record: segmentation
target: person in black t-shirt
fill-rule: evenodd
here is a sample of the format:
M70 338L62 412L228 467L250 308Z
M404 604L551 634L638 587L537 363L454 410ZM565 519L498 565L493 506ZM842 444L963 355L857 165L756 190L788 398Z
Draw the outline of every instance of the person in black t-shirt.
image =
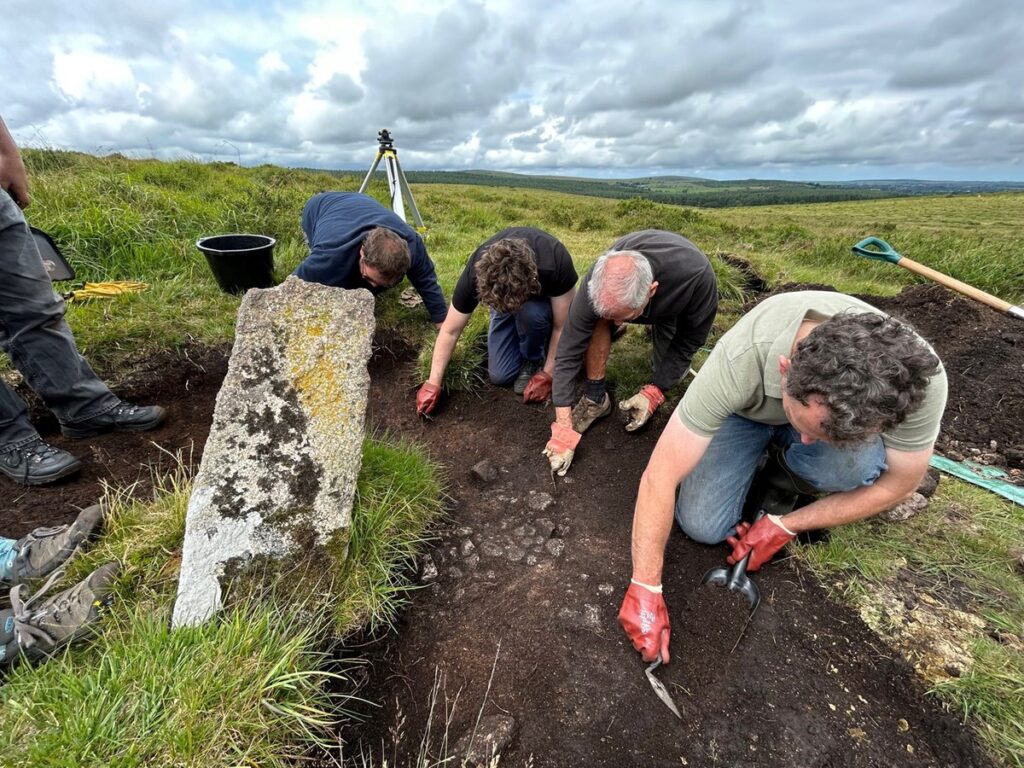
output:
M501 231L482 244L469 259L456 285L450 306L434 346L430 374L416 395L417 414L431 414L438 401L444 373L459 338L478 304L483 303L490 308L490 322L488 330L488 366L490 381L499 386L513 385L514 393L524 396L524 402L545 402L551 393L556 348L574 296L577 276L570 254L559 240L542 230L526 227L513 227Z

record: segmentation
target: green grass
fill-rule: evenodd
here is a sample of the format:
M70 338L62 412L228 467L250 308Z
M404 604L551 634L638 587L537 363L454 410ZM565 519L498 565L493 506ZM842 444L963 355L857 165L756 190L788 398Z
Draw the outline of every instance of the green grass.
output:
M849 247L869 234L881 236L904 255L1020 305L1024 298L1024 261L1019 254L1019 223L1024 217L1024 193L1007 193L970 197L923 197L839 203L700 210L635 199L595 199L540 190L428 184L412 187L428 225L427 244L447 296L473 249L497 231L512 224L541 227L563 240L582 274L618 236L647 227L682 232L708 253L719 277L722 300L712 337L694 362L698 366L716 339L738 319L744 299L742 275L716 254L729 254L749 261L765 281L825 283L845 292L890 295L921 280L903 269L853 256ZM278 168L100 158L58 151L26 151L35 203L28 211L30 222L53 234L83 280L132 279L151 283L148 293L70 306L68 318L81 348L100 373L116 383L146 361L149 352L231 343L238 298L221 293L194 243L200 236L249 231L276 237L276 275L285 277L305 255L299 223L302 205L312 194L327 189L357 189L360 178ZM1024 623L1024 596L1005 554L1024 528L1019 510L955 481L944 481L938 510L900 527L869 523L837 529L829 545L806 549L805 557L839 597L855 604L908 568L938 584L956 584L956 602L980 614L988 626L1019 634ZM90 563L112 556L130 564L122 584L125 609L91 648L73 652L43 674L56 676L30 695L31 670L19 670L1 690L0 736L16 731L33 743L52 738L52 720L31 702L69 683L77 669L99 686L102 663L131 667L131 686L143 686L146 674L133 668L126 638L150 648L175 647L159 633L180 540L185 498L173 492L154 505L124 507ZM396 466L409 447L367 451L359 492L365 507L397 509L396 515L364 516L364 539L354 525L351 544L355 557L345 576L350 589L324 616L332 627L387 624L405 587L393 578L395 564L408 558L425 532L411 520L426 501L435 515L440 491L421 477L409 494L418 501L405 508L386 480L380 487L367 468ZM935 694L966 715L1002 763L1022 767L1021 656L981 632L970 640L974 661L968 674L936 685ZM434 331L423 309L407 310L392 290L377 303L377 324L420 350L419 371L425 378ZM629 394L648 380L650 347L641 328L635 328L613 348L608 378L619 394ZM449 389L471 390L481 385L487 317L481 307L465 332L445 379ZM271 761L251 752L240 724L227 764ZM274 720L269 747L285 756L298 732ZM320 650L315 643L287 652L313 670ZM943 523L941 508L962 507L973 527ZM53 749L98 764L100 760L59 739ZM118 749L127 749L128 733L147 721L126 720ZM245 725L267 715L224 709ZM370 191L384 201L386 184L380 179ZM261 642L270 643L276 619L270 618ZM135 605L151 607L149 614L133 614ZM106 752L115 765L120 752Z
M831 530L828 543L799 549L800 557L838 597L864 609L875 602L875 588L891 588L899 595L926 595L940 609L966 612L983 620L983 630L964 633L954 627L950 635L966 645L973 662L961 677L937 676L932 690L975 727L993 755L1018 768L1024 764L1024 646L997 641L1001 633L1024 636L1024 582L1015 566L1024 526L1024 508L956 479L944 477L927 511L901 524L874 520ZM897 641L904 628L901 621L877 623L875 629ZM912 574L910 585L905 577Z
M74 562L65 581L72 584L100 563L115 559L124 564L114 604L91 639L43 664L14 666L0 690L0 761L3 765L62 766L287 766L329 735L353 690L344 666L331 656L331 644L357 630L389 623L408 588L401 568L422 543L441 510L442 493L436 468L415 446L376 439L367 439L352 520L349 556L329 582L330 594L311 595L305 603L282 606L266 600L243 600L203 627L169 630L189 492L186 468L169 475L159 486L156 502L132 502L129 489L115 495L105 534L91 550Z

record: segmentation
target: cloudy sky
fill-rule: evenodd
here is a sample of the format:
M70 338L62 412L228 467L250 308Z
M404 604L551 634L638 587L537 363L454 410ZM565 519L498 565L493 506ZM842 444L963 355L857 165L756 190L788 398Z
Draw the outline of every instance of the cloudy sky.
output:
M0 55L0 112L22 146L49 146L90 152L365 170L372 161L379 127L390 127L405 169L487 169L618 177L660 174L801 179L902 178L1024 180L1024 2L1020 0L738 0L496 0L443 2L395 0L297 0L286 2L0 0L5 38Z

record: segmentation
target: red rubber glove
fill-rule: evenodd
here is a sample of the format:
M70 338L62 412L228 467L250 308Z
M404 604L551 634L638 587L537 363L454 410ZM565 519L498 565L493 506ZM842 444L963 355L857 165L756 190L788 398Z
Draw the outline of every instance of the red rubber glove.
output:
M630 398L619 403L619 407L630 420L625 427L627 431L634 431L642 427L665 400L665 396L657 386L650 384L644 386L639 392Z
M551 438L542 451L543 455L548 458L552 472L556 473L560 476L564 476L570 467L574 455L574 451L581 439L581 434L554 421L551 425Z
M551 375L543 371L540 371L532 376L523 393L523 402L526 403L536 402L543 403L550 397L552 389L553 380Z
M653 662L660 656L664 664L669 664L670 621L667 608L659 587L657 593L635 582L631 582L622 602L618 617L619 622L629 638L635 650L641 653L642 659L646 662Z
M423 384L418 391L416 397L416 401L417 415L422 416L428 415L433 411L437 404L440 396L441 388L427 381Z
M733 552L726 558L729 564L734 565L752 551L746 570L751 572L756 571L767 562L787 543L794 538L795 534L787 529L777 515L766 515L752 525L745 522L738 525L736 529L738 536L728 536L726 542L733 547Z

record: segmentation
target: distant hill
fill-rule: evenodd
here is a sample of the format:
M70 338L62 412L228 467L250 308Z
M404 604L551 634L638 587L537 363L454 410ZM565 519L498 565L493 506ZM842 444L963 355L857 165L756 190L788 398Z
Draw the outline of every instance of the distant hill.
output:
M723 207L845 201L926 195L958 195L1024 190L1024 182L979 182L900 180L863 180L839 182L797 182L755 179L722 181L684 176L659 176L624 179L602 179L549 175L534 175L497 171L407 171L406 175L409 183L430 184L458 184L547 190L571 194L610 198L644 198L657 202L699 207ZM334 173L349 175L366 171L339 171Z

